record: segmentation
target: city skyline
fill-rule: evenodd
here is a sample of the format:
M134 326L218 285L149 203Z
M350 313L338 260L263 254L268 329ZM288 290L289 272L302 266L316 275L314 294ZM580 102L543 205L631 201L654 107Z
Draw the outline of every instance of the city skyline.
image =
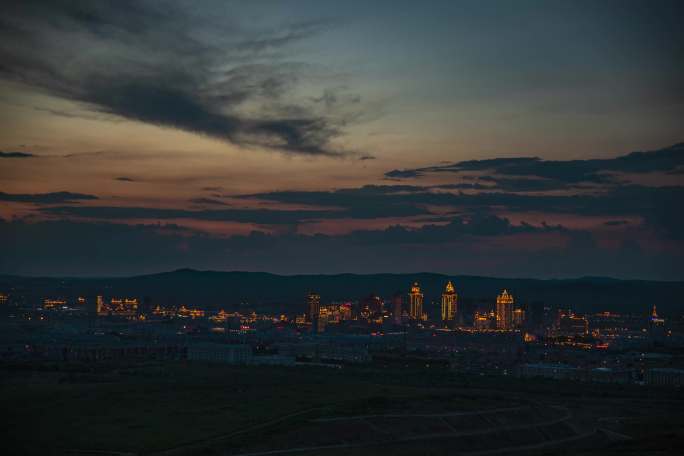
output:
M180 269L268 271L283 274L328 273L432 272L505 277L563 278L587 276L665 280L684 280L684 225L679 208L684 194L684 140L680 124L683 116L681 2L540 2L433 2L428 6L389 2L306 2L293 9L280 2L205 2L192 6L182 2L12 2L0 21L0 238L3 243L0 273L39 276L127 276Z

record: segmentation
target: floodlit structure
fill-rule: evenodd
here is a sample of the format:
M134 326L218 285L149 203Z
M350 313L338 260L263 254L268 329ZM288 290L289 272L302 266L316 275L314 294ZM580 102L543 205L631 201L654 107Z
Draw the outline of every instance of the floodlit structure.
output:
M62 307L67 305L67 301L64 299L55 299L45 298L43 302L43 308L46 309L50 309Z
M409 312L410 319L415 320L421 320L423 317L423 300L424 296L422 292L418 283L414 281L414 283L409 294Z
M132 317L136 316L139 303L137 298L111 298L109 303L105 302L102 296L97 296L96 304L97 306L97 312L98 316L117 316Z
M314 322L318 318L320 311L320 295L314 292L310 292L307 296L307 310L306 314L308 322Z
M441 316L442 322L446 325L453 324L456 318L457 310L457 302L458 296L455 291L455 289L451 281L448 281L447 283L441 299Z
M505 288L502 293L496 297L496 323L497 329L505 330L509 330L513 329L513 312L514 298Z

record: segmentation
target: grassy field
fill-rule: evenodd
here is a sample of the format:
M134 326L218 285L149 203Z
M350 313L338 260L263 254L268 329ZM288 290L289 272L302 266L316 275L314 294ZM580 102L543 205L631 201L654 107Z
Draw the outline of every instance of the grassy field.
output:
M587 445L599 445L604 451L637 449L658 448L664 451L682 441L684 396L679 391L486 377L462 377L447 371L431 369L381 370L365 367L340 369L301 367L244 367L180 362L143 366L98 365L97 369L63 365L32 367L0 366L0 405L8 418L5 441L12 454L84 454L88 451L103 450L144 454L226 454L264 451L291 447L353 443L350 448L326 449L324 454L448 454L472 437L450 438L442 434L478 426L476 420L498 429L485 437L495 443L483 443L473 436L471 449L531 443L600 428L634 440L612 443L601 434L585 441ZM520 416L499 414L457 418L389 418L384 415L469 413L517 406ZM535 423L553 419L561 408L572 414L572 420L538 427ZM531 427L513 432L505 427L529 423ZM583 447L573 447L573 454L593 454ZM362 415L382 415L370 418L346 419ZM539 454L559 454L558 450L547 453L541 448ZM415 435L417 440L400 441Z

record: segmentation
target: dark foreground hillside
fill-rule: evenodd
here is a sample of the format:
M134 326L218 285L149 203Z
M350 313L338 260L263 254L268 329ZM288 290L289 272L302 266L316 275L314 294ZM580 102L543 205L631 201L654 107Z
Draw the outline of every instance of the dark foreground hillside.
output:
M162 364L5 364L0 367L0 403L8 419L2 445L13 454L78 454L231 455L329 454L334 455L486 455L490 454L675 455L684 444L684 396L680 390L662 390L643 387L588 384L480 376L467 376L434 367L393 369L366 367L268 367L213 365L179 362Z

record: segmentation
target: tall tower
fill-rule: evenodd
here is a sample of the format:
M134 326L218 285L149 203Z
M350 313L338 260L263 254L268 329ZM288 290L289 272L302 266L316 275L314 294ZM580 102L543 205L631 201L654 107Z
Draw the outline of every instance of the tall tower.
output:
M311 322L315 322L318 318L320 311L320 295L314 292L310 292L307 296L307 304L306 315L307 321Z
M423 315L423 295L419 286L417 282L414 283L409 294L410 318L413 320L421 320Z
M96 299L96 314L101 315L105 313L103 296L102 295L98 295Z
M401 293L397 292L392 298L393 310L393 319L394 323L398 325L401 324L402 317L403 303L403 297Z
M457 299L458 295L456 294L455 289L451 281L448 282L442 295L441 304L441 314L442 322L446 325L453 324L455 320L456 316L457 308Z
M514 298L504 289L502 293L497 296L496 305L496 317L497 329L509 330L513 328L513 310Z

